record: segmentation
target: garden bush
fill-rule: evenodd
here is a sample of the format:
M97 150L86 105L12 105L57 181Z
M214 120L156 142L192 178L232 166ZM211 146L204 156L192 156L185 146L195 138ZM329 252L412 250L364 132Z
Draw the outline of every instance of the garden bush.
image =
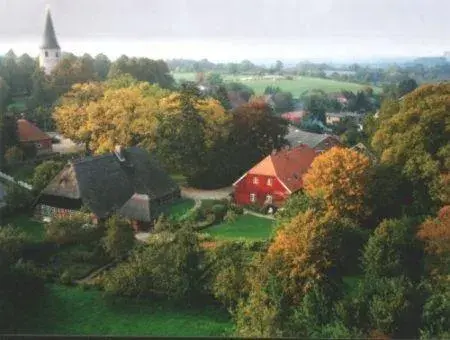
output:
M134 233L130 223L122 219L117 216L111 216L106 222L106 235L103 237L102 242L104 248L107 254L113 258L117 259L122 257L126 255L133 247L135 242Z
M47 240L54 242L60 245L79 243L87 243L99 240L101 236L102 231L98 226L92 225L88 215L80 213L75 213L68 216L54 218L51 222L46 225L46 236Z

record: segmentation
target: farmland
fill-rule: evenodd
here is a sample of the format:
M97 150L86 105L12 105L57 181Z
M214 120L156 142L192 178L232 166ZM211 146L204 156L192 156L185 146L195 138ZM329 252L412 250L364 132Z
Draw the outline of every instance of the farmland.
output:
M327 79L308 77L301 76L292 78L294 80L281 79L259 78L255 76L231 76L223 75L225 82L240 82L251 87L255 92L258 95L262 94L267 86L275 86L279 87L284 91L290 92L297 98L307 91L315 89L320 89L327 93L337 92L341 90L356 91L363 89L364 85L357 84L338 81ZM174 73L173 75L176 80L186 80L190 81L195 80L195 73ZM375 90L379 90L377 87Z

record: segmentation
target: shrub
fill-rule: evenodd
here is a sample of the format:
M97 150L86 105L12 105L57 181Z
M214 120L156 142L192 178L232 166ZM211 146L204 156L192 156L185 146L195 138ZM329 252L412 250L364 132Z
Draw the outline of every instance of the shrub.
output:
M69 271L65 270L61 275L59 280L61 284L71 286L73 282L73 279Z
M447 282L437 282L433 284L428 283L426 286L429 294L423 307L422 316L421 338L426 339L434 338L437 339L445 339L450 338L450 289Z
M103 246L107 254L116 259L120 258L128 253L132 249L135 242L134 233L132 229L130 224L126 221L116 216L111 216L106 222L106 234L102 240Z
M7 205L7 209L9 213L18 212L24 212L30 209L32 205L34 198L33 194L29 190L22 187L18 185L11 185L6 188L6 193L5 202Z
M132 296L164 296L175 300L184 299L193 302L203 291L204 285L202 281L203 270L201 261L203 254L196 236L190 229L183 229L173 234L172 238L158 244L141 248L135 251L129 259L107 273L103 279L103 286L106 292L117 295Z
M27 239L25 234L19 230L11 226L0 227L0 268L4 268L4 266L8 265L15 262L19 257Z
M42 163L35 168L32 180L33 189L35 192L39 192L44 189L57 174L61 171L64 166L62 162L58 162L52 160L46 161Z
M234 211L230 209L230 211L229 209L225 215L224 220L225 221L229 223L232 223L236 221L238 217L238 214Z
M226 205L222 204L216 204L212 206L211 210L215 217L215 221L222 221L224 218L225 214L226 214L228 209Z
M24 157L24 153L22 149L21 148L17 146L10 147L12 148L7 149L4 156L7 163L8 164L12 164L23 161Z
M242 215L244 213L244 209L242 207L235 204L230 204L229 209L229 211L233 211L234 213L238 215Z
M67 216L54 218L52 221L45 226L47 240L54 242L60 245L78 243L87 243L100 239L100 231L98 227L90 224L89 216L81 213L75 213Z
M163 214L161 214L156 221L153 230L158 233L166 231L169 232L173 232L179 229L180 228L180 224L178 222Z

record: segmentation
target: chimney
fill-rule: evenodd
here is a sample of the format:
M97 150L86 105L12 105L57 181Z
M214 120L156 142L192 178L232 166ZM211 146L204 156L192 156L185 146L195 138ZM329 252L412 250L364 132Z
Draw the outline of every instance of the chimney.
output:
M116 156L119 160L121 162L125 162L126 160L123 151L123 147L120 145L116 145L114 151L114 152Z

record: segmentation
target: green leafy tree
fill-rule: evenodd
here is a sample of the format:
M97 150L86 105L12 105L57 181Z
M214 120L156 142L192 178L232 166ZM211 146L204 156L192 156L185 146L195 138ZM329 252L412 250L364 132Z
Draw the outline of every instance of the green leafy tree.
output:
M33 190L38 193L44 189L57 174L61 171L64 166L64 163L51 160L50 161L46 161L42 163L35 168L32 180Z
M134 234L133 230L130 224L126 220L121 219L117 216L111 216L106 222L106 233L102 241L105 249L106 253L112 257L112 258L119 259L128 253L133 247L135 243Z
M372 146L380 154L382 163L395 164L401 167L402 171L414 186L414 201L419 211L427 212L433 204L449 202L450 198L446 183L450 169L450 149L449 145L450 133L448 126L450 119L448 108L450 104L450 84L443 83L435 85L424 85L406 96L401 104L388 106L389 111L382 114L379 128L372 139Z

